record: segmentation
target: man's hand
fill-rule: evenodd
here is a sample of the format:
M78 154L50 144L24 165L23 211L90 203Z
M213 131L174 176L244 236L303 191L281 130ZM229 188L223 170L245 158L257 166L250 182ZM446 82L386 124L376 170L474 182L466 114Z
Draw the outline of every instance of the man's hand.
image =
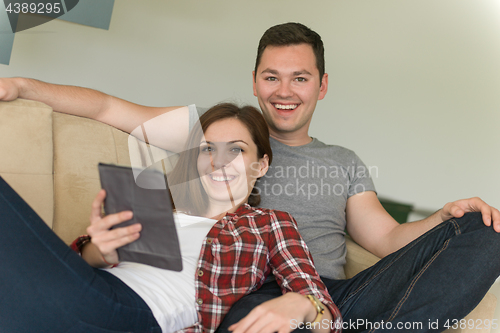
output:
M132 219L132 211L126 211L101 217L101 206L106 195L105 191L101 190L93 201L90 220L91 224L87 229L88 236L91 236L91 242L96 246L107 263L114 264L119 263L118 255L116 249L138 239L141 228L141 224L134 224L126 227L110 230L111 227L120 223Z
M15 99L19 97L19 87L15 78L0 78L0 100L6 101L10 101Z
M252 333L257 332L262 333L271 332L286 333L290 332L294 329L293 324L297 325L309 319L309 321L313 321L317 314L315 309L309 300L302 295L293 292L289 292L279 297L263 303L255 308L244 318L238 322L227 328L234 333ZM325 318L331 317L329 310L325 309Z
M493 227L495 231L500 233L500 211L495 208L490 206L478 197L474 197L474 198L458 200L453 202L448 203L443 207L439 213L443 221L453 218L458 218L462 217L465 213L472 212L481 212L484 224L490 227L493 223Z

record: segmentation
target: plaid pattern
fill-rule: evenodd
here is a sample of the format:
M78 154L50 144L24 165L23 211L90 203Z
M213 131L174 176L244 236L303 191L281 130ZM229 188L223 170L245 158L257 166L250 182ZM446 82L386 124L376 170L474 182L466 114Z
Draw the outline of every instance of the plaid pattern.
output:
M312 294L328 307L337 325L341 327L342 320L340 312L332 300L314 267L313 261L306 244L299 233L295 221L290 214L284 212L252 207L244 203L234 214L229 213L212 227L203 243L197 269L195 282L197 311L199 315L199 323L178 332L195 333L213 333L233 304L244 296L258 289L270 274L274 275L284 293L291 291L305 295ZM70 246L80 254L84 244L91 239L87 236L81 236ZM341 332L341 329L332 329L333 333Z
M242 297L258 289L270 274L274 275L284 293L292 291L305 295L310 294L315 296L328 307L337 323L342 324L340 312L333 302L313 265L313 260L305 243L299 233L295 222L290 214L284 212L251 207L245 203L233 214L229 213L212 227L203 244L197 269L195 283L197 308L199 315L199 323L181 331L188 333L214 332L232 305ZM341 332L335 329L331 332Z

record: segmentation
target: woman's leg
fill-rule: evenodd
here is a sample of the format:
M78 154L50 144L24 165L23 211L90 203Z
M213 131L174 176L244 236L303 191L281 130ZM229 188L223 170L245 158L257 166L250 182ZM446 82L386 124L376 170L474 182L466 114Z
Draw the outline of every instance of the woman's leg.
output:
M151 311L138 295L118 279L109 273L92 268L63 242L15 192L4 180L0 179L0 332L62 332L94 329L99 332L98 328L109 329L101 331L132 331L149 332L160 331Z

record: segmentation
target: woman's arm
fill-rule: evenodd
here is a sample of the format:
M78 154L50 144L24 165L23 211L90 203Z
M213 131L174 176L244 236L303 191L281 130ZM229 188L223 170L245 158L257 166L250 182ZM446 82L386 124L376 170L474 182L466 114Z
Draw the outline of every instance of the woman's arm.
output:
M252 310L247 316L237 323L227 328L234 333L255 332L255 331L264 332L272 332L287 333L300 328L307 328L316 333L327 333L333 331L329 324L334 322L330 310L325 305L325 311L319 322L315 324L313 322L317 315L316 309L308 299L303 295L293 292L288 293L263 303Z
M87 230L90 240L80 249L82 257L89 265L99 268L106 267L119 263L118 255L116 249L138 239L141 228L141 224L134 224L123 228L109 229L113 226L131 219L132 217L132 212L126 211L101 217L101 207L106 195L105 191L101 190L93 201L91 215L90 219L91 223Z
M103 256L99 250L96 245L91 242L88 243L83 246L82 250L81 255L84 260L91 266L97 268L101 268L110 267L111 263L107 263L103 261Z
M341 322L341 317L340 312L334 303L326 287L322 281L314 265L312 257L306 244L298 230L296 222L290 214L279 211L274 211L276 218L271 219L271 228L272 232L269 235L269 248L270 264L273 268L273 272L282 290L296 292L302 295L312 295L325 305L325 310L329 309L334 321L329 325L333 332L341 331L333 328L337 320Z
M249 315L231 327L235 333L250 332L261 329L265 332L272 332L277 331L285 333L301 327L309 328L316 332L340 332L341 318L340 312L333 302L328 292L315 268L309 251L297 228L296 223L288 213L277 211L271 211L270 225L267 244L269 251L269 261L277 281L286 293L282 296L262 304L251 311ZM310 300L304 295L313 295L325 306L325 312L318 323L312 324L318 313Z

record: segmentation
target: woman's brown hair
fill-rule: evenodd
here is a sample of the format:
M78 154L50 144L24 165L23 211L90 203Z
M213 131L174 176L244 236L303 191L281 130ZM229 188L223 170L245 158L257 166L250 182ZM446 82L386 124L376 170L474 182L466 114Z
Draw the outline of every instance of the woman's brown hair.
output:
M246 106L240 107L231 103L223 103L214 106L207 111L200 117L199 124L196 124L190 134L184 150L180 155L177 163L173 170L167 177L171 192L173 202L176 209L180 211L184 211L194 215L203 215L206 211L208 207L207 195L199 179L199 174L197 168L197 163L199 152L199 145L204 132L214 123L221 120L231 118L238 119L249 131L253 141L257 147L258 159L268 155L270 165L272 161L272 151L269 139L269 131L266 123L261 113L253 106ZM248 201L251 206L257 206L260 202L260 195L255 187L254 187Z

